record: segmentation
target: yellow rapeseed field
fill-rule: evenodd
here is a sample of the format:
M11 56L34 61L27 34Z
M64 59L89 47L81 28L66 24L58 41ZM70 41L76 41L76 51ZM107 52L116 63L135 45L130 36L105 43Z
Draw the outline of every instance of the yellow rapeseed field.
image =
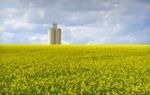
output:
M85 45L86 46L80 45L21 45L0 45L0 94L3 95L63 95L150 95L150 45L106 45L101 46L99 45L95 46Z

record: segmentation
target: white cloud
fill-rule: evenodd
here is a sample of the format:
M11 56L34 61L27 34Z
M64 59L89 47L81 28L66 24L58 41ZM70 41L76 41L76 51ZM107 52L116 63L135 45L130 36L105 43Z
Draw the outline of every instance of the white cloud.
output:
M38 10L37 15L38 13L39 17L44 18L45 14L44 10Z
M36 34L36 35L29 36L28 38L31 44L32 43L36 43L34 44L38 43L37 44L43 43L41 44L46 44L48 42L48 38L47 35L40 34Z
M1 26L3 27L0 27L0 32L4 32L5 31L5 27Z
M13 19L9 20L7 20L3 22L3 27L12 27L16 29L22 28L30 30L32 30L36 28L36 25L34 24L29 23L24 21Z
M0 9L0 15L7 17L12 17L19 11L15 8L9 8L7 9Z
M37 25L37 21L43 21L41 20L45 19L46 14L44 9L40 8L30 8L24 12L23 16L23 20L31 23L36 23ZM40 23L39 22L39 24L40 24Z
M63 40L62 40L61 43L67 45L71 44L67 41Z
M13 36L14 38L14 34L13 33L9 33L5 32L1 34L0 35L0 40L4 41L12 38Z

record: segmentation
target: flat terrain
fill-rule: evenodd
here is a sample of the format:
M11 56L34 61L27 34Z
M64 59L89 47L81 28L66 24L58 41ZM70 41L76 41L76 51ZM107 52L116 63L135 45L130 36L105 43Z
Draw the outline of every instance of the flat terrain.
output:
M0 45L0 94L4 95L7 94L36 95L40 95L44 94L49 95L95 95L139 95L150 95L150 45L125 45L121 46L117 45L103 46L82 46L70 45L66 46L62 45L63 46L39 45Z

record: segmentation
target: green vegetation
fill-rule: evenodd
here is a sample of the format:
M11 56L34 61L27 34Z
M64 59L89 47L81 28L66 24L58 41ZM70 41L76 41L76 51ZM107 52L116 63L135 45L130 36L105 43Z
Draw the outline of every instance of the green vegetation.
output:
M146 45L126 46L128 45L120 46L65 46L35 45L1 45L0 48L0 94L4 95L6 94L10 95L11 94L32 95L30 94L39 95L73 95L150 95L150 46Z

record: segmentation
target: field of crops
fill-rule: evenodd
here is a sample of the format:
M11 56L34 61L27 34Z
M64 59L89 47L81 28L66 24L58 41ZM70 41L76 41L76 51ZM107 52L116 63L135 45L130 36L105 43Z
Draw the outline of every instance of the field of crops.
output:
M0 94L3 95L7 94L8 95L12 94L31 95L150 95L150 46L146 45L126 46L128 45L120 46L90 46L70 45L66 46L64 45L60 46L40 45L1 45L0 48Z

